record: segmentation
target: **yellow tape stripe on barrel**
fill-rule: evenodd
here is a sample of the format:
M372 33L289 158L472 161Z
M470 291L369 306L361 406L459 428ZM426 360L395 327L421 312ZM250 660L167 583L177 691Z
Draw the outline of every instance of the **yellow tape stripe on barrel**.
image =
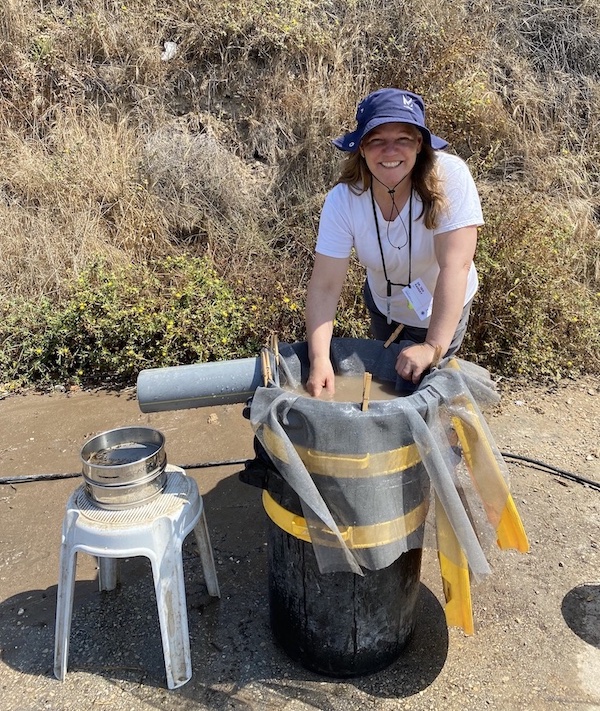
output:
M294 448L310 473L320 475L353 478L383 476L406 470L420 463L421 459L416 444L412 443L403 447L382 452L354 454L339 454L322 452L299 445L293 444ZM266 425L263 429L264 444L268 452L281 461L288 463L288 458L283 440Z
M419 528L424 521L427 514L428 502L424 500L420 505L404 516L388 521L370 525L339 527L342 538L349 548L370 548L384 545L401 540ZM287 510L274 500L267 490L264 490L262 500L265 511L271 520L282 530L298 539L312 543L306 519ZM336 542L330 529L323 527L319 532L332 537L331 545Z

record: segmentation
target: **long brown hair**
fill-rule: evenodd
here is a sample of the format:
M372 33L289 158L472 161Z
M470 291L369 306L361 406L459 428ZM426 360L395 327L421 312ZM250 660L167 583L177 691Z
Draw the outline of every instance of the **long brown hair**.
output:
M423 209L417 220L422 216L426 227L431 230L437 226L440 215L447 203L440 176L436 168L436 151L424 140L413 169L411 178L414 190L418 193L423 203ZM359 195L371 188L372 177L365 160L358 149L349 154L343 165L337 183L347 183L355 194Z

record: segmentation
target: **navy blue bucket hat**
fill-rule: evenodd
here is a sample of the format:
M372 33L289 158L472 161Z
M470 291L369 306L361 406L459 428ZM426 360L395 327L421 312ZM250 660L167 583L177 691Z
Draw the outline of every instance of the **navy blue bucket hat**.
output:
M417 127L423 135L425 142L437 150L445 148L449 142L431 133L425 124L425 110L423 98L411 92L393 88L384 88L371 93L358 104L356 116L357 126L356 130L333 140L333 144L338 148L344 151L351 152L357 150L364 136L379 125L395 122L411 124Z

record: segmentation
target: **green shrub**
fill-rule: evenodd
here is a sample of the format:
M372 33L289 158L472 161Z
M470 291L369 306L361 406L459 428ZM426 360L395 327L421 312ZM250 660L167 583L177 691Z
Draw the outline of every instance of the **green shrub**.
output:
M236 296L230 286L216 274L205 259L180 256L175 258L168 257L156 265L152 272L133 265L110 271L101 264L94 265L80 275L60 304L53 304L47 297L36 301L5 302L2 307L2 321L0 327L0 366L5 382L14 387L32 383L77 382L88 384L131 384L141 369L147 368L255 355L261 346L257 336L261 330L255 319L258 307L243 296Z
M585 372L597 372L600 367L600 294L573 275L580 269L574 262L584 261L585 252L593 249L593 243L578 242L568 217L550 200L528 201L519 191L508 188L489 198L486 205L486 225L481 230L476 260L481 281L480 292L475 302L471 324L465 344L465 354L492 370L509 377L520 377L536 381L553 380Z

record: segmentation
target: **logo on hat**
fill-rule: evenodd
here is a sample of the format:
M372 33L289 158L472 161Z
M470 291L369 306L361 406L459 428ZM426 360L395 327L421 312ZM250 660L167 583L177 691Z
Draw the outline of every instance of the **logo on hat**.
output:
M413 109L413 100L410 96L403 95L402 100L403 98L403 103L405 107L412 111Z

